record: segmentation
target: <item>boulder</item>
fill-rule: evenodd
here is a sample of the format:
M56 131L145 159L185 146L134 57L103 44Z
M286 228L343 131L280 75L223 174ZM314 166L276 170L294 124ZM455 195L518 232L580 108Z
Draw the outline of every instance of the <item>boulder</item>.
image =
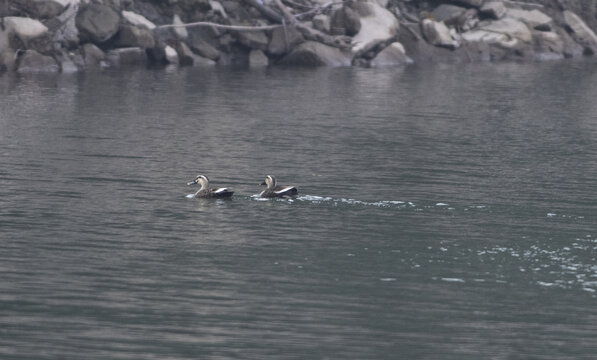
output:
M5 17L3 23L5 30L9 36L14 36L20 40L26 46L33 40L48 34L48 28L39 21L34 19L19 17Z
M75 16L79 9L79 0L73 0L68 8L55 18L47 22L46 23L50 29L54 34L52 41L56 43L60 43L64 48L71 49L78 48L80 43L79 32L76 25ZM51 21L55 23L55 27L50 25Z
M208 66L215 65L214 61L200 56L193 53L191 49L183 42L177 42L174 47L178 55L179 60L179 64L183 66Z
M145 50L141 48L137 47L132 47L130 48L120 48L111 50L106 53L106 58L109 63L113 66L140 65L146 65L148 59Z
M58 72L60 69L56 61L51 57L42 55L34 50L27 50L17 59L17 72L21 73L44 72Z
M586 24L579 16L570 11L566 10L564 13L564 21L574 40L583 46L585 54L591 55L596 53L597 47L597 36Z
M531 29L545 30L550 31L550 25L553 19L542 12L536 9L530 11L526 10L516 9L507 9L506 15L512 18L520 21L524 23Z
M269 61L266 55L260 50L252 50L249 54L249 66L252 67L266 67L269 65Z
M189 40L189 45L193 51L203 57L216 61L220 58L220 51L214 47L202 38L198 36L192 35Z
M361 30L353 37L352 42L353 46L352 51L356 53L369 44L369 43L381 40L387 40L396 36L398 32L399 26L397 18L389 11L375 2L359 2L357 10L359 12L361 24Z
M443 22L439 22L428 19L424 19L421 23L422 32L425 38L431 45L443 47L450 49L454 49L458 47L459 43L452 38L450 31L447 27Z
M267 36L264 31L248 31L244 32L238 31L234 34L238 42L251 49L265 50L268 48L269 40Z
M96 65L105 59L105 53L95 45L91 43L87 43L82 46L82 48L84 61L86 65Z
M442 4L433 10L431 14L432 15L432 19L438 22L443 22L447 24L452 24L456 23L461 16L463 16L467 9L459 6L447 4Z
M479 12L483 17L492 19L497 20L502 18L506 13L507 9L502 1L490 1L482 5Z
M133 25L137 27L144 27L149 30L153 30L156 26L153 22L150 21L142 15L129 11L123 10L122 13L123 18L130 24Z
M370 66L373 67L378 67L395 66L411 64L413 63L413 60L406 55L405 50L401 43L397 42L394 42L378 53L372 61L371 59Z
M64 11L65 7L70 3L76 1L70 0L11 0L14 5L19 9L24 12L32 18L37 19L47 19L52 18L57 16Z
M555 60L564 59L564 42L560 36L556 32L551 32L539 31L535 30L533 33L533 40L535 56L535 60L542 61Z
M155 41L152 32L144 27L142 28L130 25L121 25L118 34L115 39L115 43L114 43L116 47L129 47L152 48L155 46Z
M294 27L288 27L286 30L282 27L278 27L272 31L271 39L268 45L267 50L269 54L276 55L282 55L287 53L291 50L297 45L305 41L301 33Z
M119 14L110 7L98 4L91 4L84 7L76 14L76 25L83 40L88 40L95 43L103 43L110 39L118 32L120 20Z
M284 65L301 66L313 67L322 66L331 66L335 67L351 65L351 57L337 48L332 47L316 42L308 41L299 45L283 58L280 63Z
M173 30L177 37L178 38L182 40L187 39L189 35L187 29L184 27L174 27ZM175 14L173 17L172 24L175 25L182 25L184 24L178 14Z
M179 62L179 58L177 53L175 49L170 46L166 46L164 49L164 55L167 62L171 64L178 64Z
M223 18L225 19L229 17L228 16L222 4L218 1L213 0L209 0L209 4L211 8L212 11L218 14Z
M331 21L329 16L322 14L318 14L312 19L313 28L324 33L330 34L331 25Z
M341 8L336 10L332 15L330 22L330 28L332 32L336 35L343 35L354 36L359 32L361 28L361 24L359 15L356 11L346 5Z
M471 7L478 8L482 6L484 0L450 0L450 2L455 4L467 7Z
M461 34L462 38L466 41L471 42L484 42L492 44L498 44L505 47L513 47L517 45L519 41L530 43L532 39L532 34L526 25L520 21L506 17L496 21L480 23L478 28Z

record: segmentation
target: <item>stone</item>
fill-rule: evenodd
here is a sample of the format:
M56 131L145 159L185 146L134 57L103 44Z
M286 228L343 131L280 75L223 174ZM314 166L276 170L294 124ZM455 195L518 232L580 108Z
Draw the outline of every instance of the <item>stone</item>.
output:
M352 51L356 53L369 44L381 40L387 40L393 37L398 33L399 25L397 18L388 10L373 2L368 2L364 3L359 3L358 10L360 15L361 27L360 31L352 38Z
M451 0L450 2L455 3L453 4L461 5L467 7L471 7L478 8L482 6L484 0Z
M378 67L395 66L412 64L413 60L406 55L405 50L403 46L400 42L394 42L377 54L373 60L371 60L370 65L372 67Z
M185 27L174 27L173 30L176 35L178 38L183 40L188 38L188 32ZM178 14L174 14L172 24L175 25L180 25L184 24Z
M312 19L313 28L324 33L325 33L329 34L330 32L331 24L330 17L326 15L322 14L318 14Z
M246 31L248 32L237 31L234 35L239 42L250 49L266 50L268 48L269 40L265 32L261 31Z
M118 34L115 39L115 43L114 43L116 47L129 47L152 48L155 46L155 41L153 35L151 31L145 28L139 28L135 26L129 25L121 25Z
M84 7L76 14L76 25L83 40L88 40L92 42L100 44L105 42L112 38L118 32L120 20L119 14L110 7L98 4L91 4Z
M57 16L64 11L65 7L75 1L69 0L10 0L15 4L17 8L24 12L32 18L37 19L47 19L52 18Z
M105 59L105 53L95 45L91 43L87 43L82 46L82 48L84 61L86 65L96 65Z
M137 47L132 47L130 48L120 48L111 50L106 53L106 58L109 63L113 66L142 65L146 65L148 60L147 55L144 49Z
M528 43L532 41L532 34L526 25L520 21L506 17L505 18L495 21L479 24L478 29L466 32L461 34L463 39L470 42L477 42L498 43L503 46L510 47L517 45L518 41L526 42Z
M536 9L530 11L526 10L516 9L508 9L506 13L507 16L520 21L524 23L531 29L547 29L548 32L553 19L542 12Z
M299 45L283 58L280 63L283 65L302 66L308 67L329 66L334 67L347 66L351 66L351 56L341 51L337 48L332 47L316 42L308 41Z
M252 50L249 54L249 66L252 67L267 67L269 64L269 60L262 50Z
M535 60L542 61L559 60L564 58L564 42L560 36L556 32L533 31L533 40L535 56Z
M209 0L209 4L211 8L215 13L219 13L220 16L225 19L229 17L228 16L224 8L220 2L218 1L213 0Z
M42 37L48 33L48 28L39 21L34 19L27 18L21 17L5 17L3 23L6 32L10 35L14 35L25 44L27 44L32 40L36 38Z
M149 30L153 30L157 26L152 22L150 21L142 15L129 11L123 10L122 13L123 18L129 23L137 27L144 27Z
M452 38L450 31L447 27L443 22L439 22L428 19L424 19L421 23L422 32L425 38L431 45L443 47L450 49L454 49L458 47L459 43Z
M56 43L60 43L64 48L71 49L75 49L79 47L80 39L78 30L76 24L75 16L79 9L79 0L72 0L69 7L53 20L58 24L58 28L50 30L54 32L54 35L52 41Z
M507 9L502 1L490 1L482 5L479 12L483 17L492 19L497 20L502 18L506 13Z
M330 22L330 28L335 29L334 33L338 35L343 35L354 36L359 32L361 28L361 24L359 15L356 11L346 5L341 8L336 10L332 15Z
M166 61L171 64L177 64L179 63L179 59L178 54L175 49L170 46L166 46L164 49Z
M269 54L276 55L281 55L286 54L290 51L297 45L304 42L304 38L300 32L294 27L289 27L285 30L283 27L277 27L272 32L271 39L268 45L267 50Z
M17 72L20 73L50 72L58 72L60 69L56 61L51 57L42 55L34 50L27 50L17 59Z
M465 13L467 9L459 6L447 4L442 4L433 10L431 14L433 20L439 22L443 22L447 24L451 24L456 23L461 16Z
M597 50L597 36L586 24L579 16L570 11L566 10L564 13L564 21L570 32L574 40L584 47L584 54L593 55Z
M220 58L220 51L204 40L198 36L191 36L188 43L192 50L201 56L216 61Z

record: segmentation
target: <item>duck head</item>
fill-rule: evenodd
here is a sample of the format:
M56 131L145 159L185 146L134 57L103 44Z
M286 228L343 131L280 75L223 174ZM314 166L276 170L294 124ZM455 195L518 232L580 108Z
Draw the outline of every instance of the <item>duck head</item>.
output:
M267 186L268 189L273 189L276 185L276 181L274 177L270 175L267 175L265 179L260 185L264 186L263 185Z
M199 175L192 181L187 183L187 185L192 185L199 184L201 185L201 189L207 188L209 184L209 178L208 180L207 176L202 175Z

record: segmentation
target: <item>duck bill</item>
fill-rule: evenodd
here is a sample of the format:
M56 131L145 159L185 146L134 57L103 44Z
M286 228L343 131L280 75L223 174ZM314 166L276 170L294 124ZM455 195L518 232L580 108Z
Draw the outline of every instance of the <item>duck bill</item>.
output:
M190 181L192 182L188 182L187 185L187 186L196 185L197 183L197 181Z

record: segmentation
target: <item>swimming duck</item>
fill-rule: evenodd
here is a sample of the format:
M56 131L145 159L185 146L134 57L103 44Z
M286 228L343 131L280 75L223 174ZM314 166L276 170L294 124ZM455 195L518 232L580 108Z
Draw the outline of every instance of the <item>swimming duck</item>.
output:
M294 196L298 195L298 191L296 187L292 186L281 186L276 184L276 180L272 175L267 175L264 181L259 185L265 185L268 187L258 195L263 198L270 198L283 197Z
M191 185L200 184L201 188L195 193L195 198L227 198L232 196L233 192L225 188L209 188L209 180L206 176L202 175L198 175L193 181L187 183L187 185Z

